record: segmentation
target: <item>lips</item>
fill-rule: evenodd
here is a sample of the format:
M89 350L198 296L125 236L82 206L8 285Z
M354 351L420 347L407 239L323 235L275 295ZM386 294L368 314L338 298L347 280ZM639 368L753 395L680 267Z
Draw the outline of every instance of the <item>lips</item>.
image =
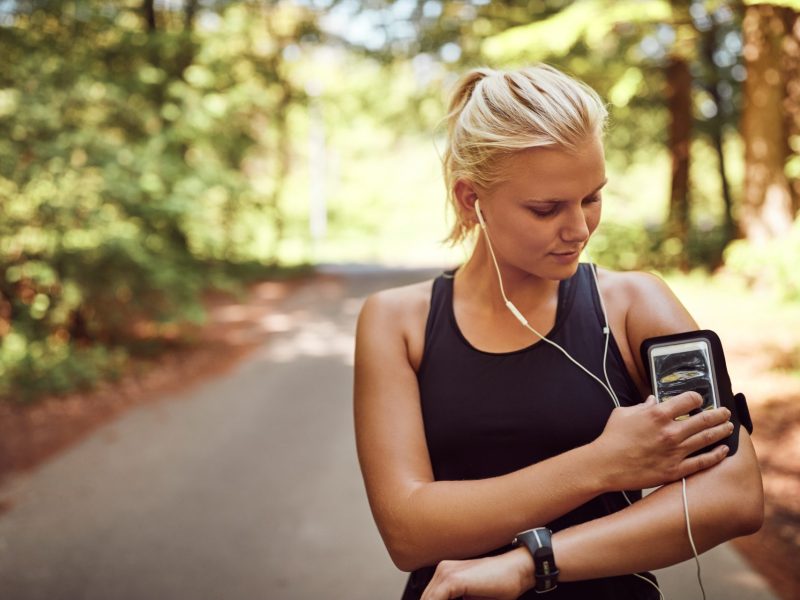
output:
M573 262L579 258L580 254L580 250L575 250L575 251L563 253L557 252L550 253L554 260L560 263L564 264L568 264Z

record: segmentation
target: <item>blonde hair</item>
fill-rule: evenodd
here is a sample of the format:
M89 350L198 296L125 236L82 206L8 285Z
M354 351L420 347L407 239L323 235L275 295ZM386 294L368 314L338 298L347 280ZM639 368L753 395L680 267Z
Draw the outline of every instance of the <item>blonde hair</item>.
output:
M446 146L442 159L448 202L455 211L456 221L446 241L454 245L466 238L475 226L475 221L464 219L458 207L454 192L455 182L463 177L485 188L498 183L503 175L503 158L528 148L551 146L573 151L590 135L602 135L608 118L607 109L598 94L587 85L546 64L538 64L511 71L502 71L484 67L469 71L458 80L448 105Z

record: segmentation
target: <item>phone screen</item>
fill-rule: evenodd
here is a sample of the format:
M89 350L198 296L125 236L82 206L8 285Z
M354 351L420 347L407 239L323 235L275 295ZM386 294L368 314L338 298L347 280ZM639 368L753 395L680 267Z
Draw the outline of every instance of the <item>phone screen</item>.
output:
M650 354L655 396L659 402L687 391L697 392L704 398L700 411L718 407L713 368L708 345L705 341L678 343L651 347Z

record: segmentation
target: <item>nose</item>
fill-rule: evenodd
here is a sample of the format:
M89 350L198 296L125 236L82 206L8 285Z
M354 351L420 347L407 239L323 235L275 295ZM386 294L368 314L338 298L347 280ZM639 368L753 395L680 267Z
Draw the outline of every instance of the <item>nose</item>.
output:
M574 244L586 242L590 236L590 230L586 214L583 206L579 205L576 207L572 207L567 211L565 211L565 220L561 228L561 237L564 242Z

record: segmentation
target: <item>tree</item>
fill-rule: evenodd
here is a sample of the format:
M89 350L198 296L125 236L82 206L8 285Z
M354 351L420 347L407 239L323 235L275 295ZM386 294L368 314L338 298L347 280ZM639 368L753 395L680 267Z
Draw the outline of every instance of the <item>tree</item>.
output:
M152 0L110 0L106 2L31 0L0 9L0 53L6 60L0 75L0 281L0 396L64 390L96 379L128 352L150 351L173 335L177 324L203 320L201 291L212 284L232 284L240 264L276 257L264 255L265 244L248 243L256 236L280 238L282 222L268 201L283 184L286 157L293 152L290 113L302 111L305 93L286 56L317 41L316 13L295 3L231 4L188 2L180 10ZM189 30L194 20L204 26Z
M790 72L797 72L797 44L787 47L787 40L795 40L797 34L788 28L797 22L797 13L791 6L779 6L772 4L754 3L746 6L743 25L745 62L747 71L741 129L745 146L745 178L742 208L742 227L747 238L756 243L787 234L798 209L785 169L791 154L789 143L789 131L796 126L798 110L798 93L796 80L786 79Z
M723 217L723 244L726 244L736 237L737 231L737 225L734 216L734 203L727 172L724 145L725 126L732 117L729 107L731 103L724 100L722 92L724 82L727 90L732 91L732 87L725 77L716 54L719 47L720 27L713 15L709 16L705 30L698 28L698 32L701 37L701 58L707 72L705 79L705 84L701 84L710 96L714 106L713 115L709 120L709 126L707 134L711 140L717 156L724 210Z

